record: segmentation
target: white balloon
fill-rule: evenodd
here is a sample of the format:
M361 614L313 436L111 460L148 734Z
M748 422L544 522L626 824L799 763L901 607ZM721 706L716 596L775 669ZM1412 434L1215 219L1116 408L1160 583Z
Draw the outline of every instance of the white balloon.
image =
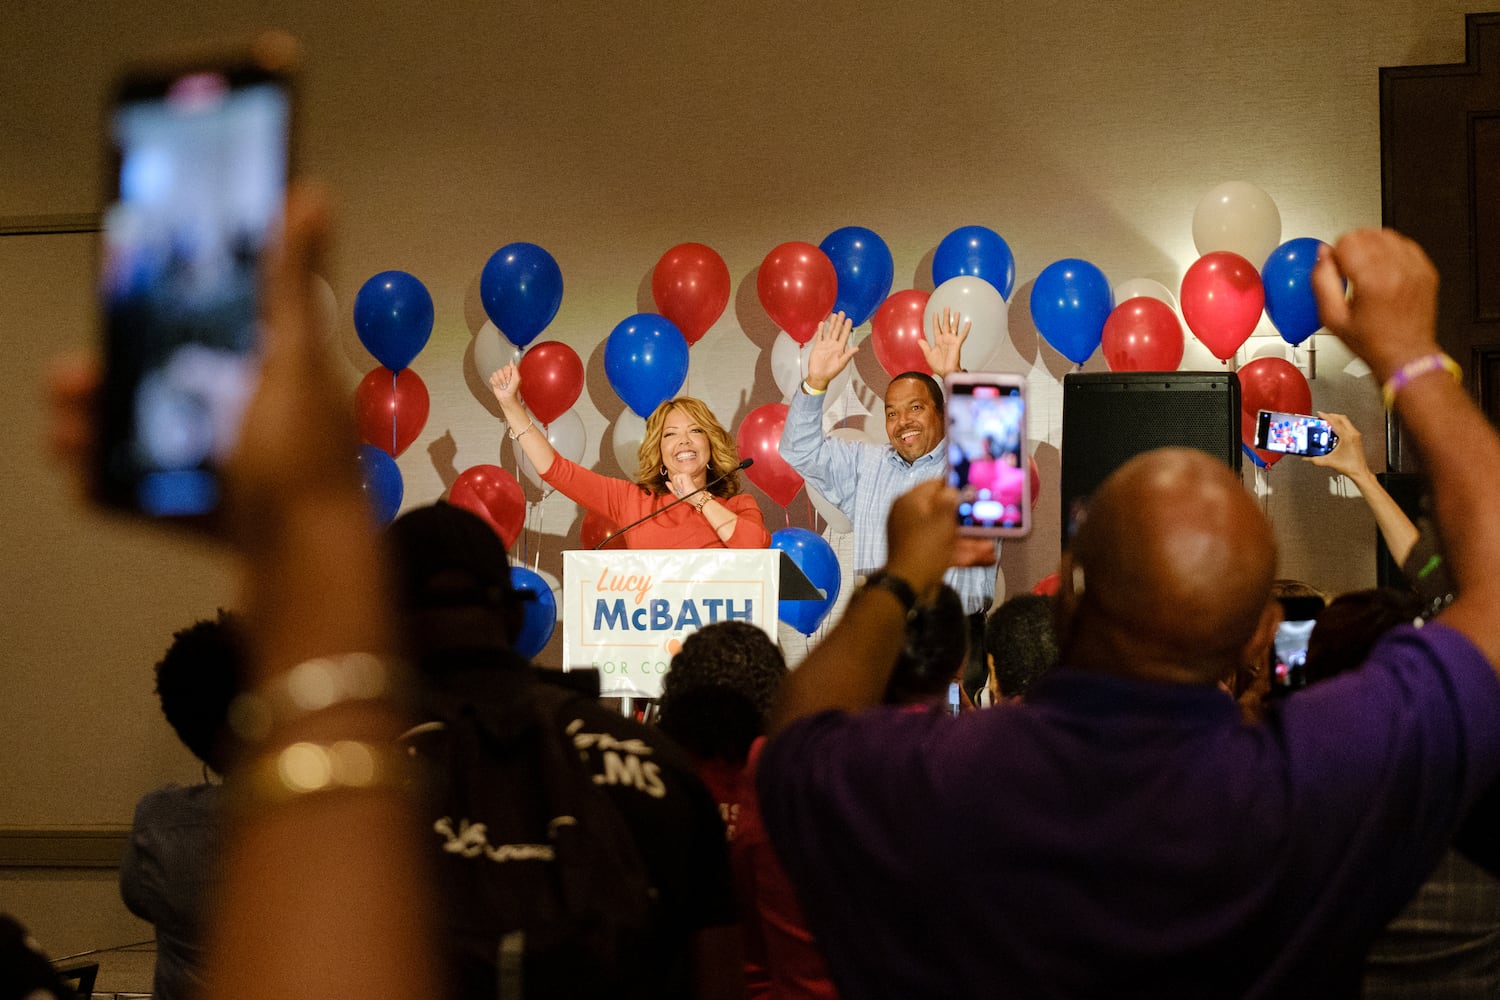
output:
M473 348L473 363L475 370L481 381L487 385L491 374L508 364L519 362L522 352L503 336L491 321L486 321L475 337Z
M770 362L773 378L781 392L784 400L790 400L806 377L807 348L799 344L790 334L783 331L776 336L771 349ZM851 361L829 384L828 395L830 400L841 398L849 383L853 366Z
M969 371L984 370L984 366L996 352L1008 335L1008 310L1005 301L996 288L984 279L967 275L960 275L943 282L930 296L924 312L924 330L930 344L933 340L936 320L946 308L958 314L960 328L965 321L972 325L961 351L960 366Z
M544 428L546 438L558 454L576 464L581 461L586 441L583 419L573 410L567 410ZM525 479L544 493L550 490L523 451L517 447L518 465Z
M1117 306L1132 297L1150 297L1163 302L1171 307L1174 311L1178 309L1178 302L1171 290L1161 283L1152 279L1139 277L1125 280L1114 286L1114 298Z
M1247 259L1259 271L1269 256L1281 243L1281 218L1276 204L1266 192L1255 185L1242 181L1230 181L1218 185L1203 196L1194 211L1192 227L1194 242L1200 256L1217 251L1230 251Z
M626 406L616 419L611 429L611 446L617 462L625 477L633 480L639 464L639 450L645 435L645 420Z
M852 523L846 515L823 496L812 484L804 482L807 494L816 511L823 517L833 533L847 533L852 531Z

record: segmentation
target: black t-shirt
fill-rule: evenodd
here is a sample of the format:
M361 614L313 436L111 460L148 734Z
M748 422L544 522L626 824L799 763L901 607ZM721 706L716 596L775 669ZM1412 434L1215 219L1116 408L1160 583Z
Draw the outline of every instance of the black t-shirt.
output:
M632 967L639 969L639 997L691 997L695 991L692 957L693 935L705 928L735 924L738 920L723 824L716 802L698 777L688 757L660 731L617 714L594 700L539 683L530 665L511 654L484 652L462 659L474 666L456 670L451 656L440 672L425 671L428 703L438 716L452 711L455 704L474 704L497 727L511 722L511 707L540 688L562 706L552 714L583 759L597 787L604 791L626 823L656 896L653 929Z

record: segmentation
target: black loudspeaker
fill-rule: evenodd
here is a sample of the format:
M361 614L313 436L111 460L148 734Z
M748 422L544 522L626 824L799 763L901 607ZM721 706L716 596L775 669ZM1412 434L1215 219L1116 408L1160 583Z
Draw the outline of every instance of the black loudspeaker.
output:
M1160 447L1181 446L1200 448L1238 473L1241 467L1240 384L1235 373L1129 373L1071 373L1064 376L1061 457L1062 544L1068 546L1084 501L1110 473L1134 455Z
M1376 479L1412 522L1416 523L1423 513L1423 498L1426 486L1424 477L1417 473L1383 472L1376 474ZM1377 586L1407 589L1410 585L1399 565L1393 558L1377 528L1376 534Z

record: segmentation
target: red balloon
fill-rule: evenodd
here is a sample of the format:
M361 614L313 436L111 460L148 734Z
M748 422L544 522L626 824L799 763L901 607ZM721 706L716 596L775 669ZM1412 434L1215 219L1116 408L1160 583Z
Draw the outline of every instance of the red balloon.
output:
M605 543L605 539L618 527L596 512L590 510L585 513L580 529L581 535L581 544L584 549L591 550L600 547L602 542L604 548L623 548L623 541L619 543Z
M690 345L697 342L722 314L730 298L730 275L727 265L719 254L708 246L697 243L683 243L667 251L657 263L652 274L652 293L658 312L673 322L683 334Z
M1144 296L1135 296L1117 305L1105 321L1102 333L1102 347L1107 366L1113 371L1175 371L1181 363L1184 351L1184 337L1180 322L1172 308L1160 300Z
M535 418L544 424L551 423L574 405L580 395L584 380L584 370L581 360L573 348L560 342L548 341L531 346L523 356L518 366L522 381L521 396Z
M369 372L360 382L355 393L355 410L358 429L362 441L398 457L415 441L424 427L429 415L430 401L428 390L418 375L409 368L396 372L383 366Z
M1052 596L1056 594L1060 586L1060 577L1057 572L1053 572L1040 579L1031 589L1031 593L1043 596Z
M803 478L781 457L779 446L789 407L783 403L761 405L748 413L741 424L736 437L737 447L742 458L753 458L755 463L744 471L750 480L775 502L784 507L789 504L803 484Z
M889 296L877 309L871 320L871 339L877 359L885 371L893 377L910 370L932 374L917 342L925 339L923 317L930 295L924 291L912 289L897 292Z
M1238 370L1241 387L1241 437L1246 447L1251 447L1257 457L1268 467L1285 456L1280 453L1253 448L1258 413L1260 409L1305 414L1310 412L1312 404L1310 388L1304 375L1296 366L1280 358L1269 357L1254 359Z
M824 252L812 244L794 241L782 244L771 251L762 262L757 279L758 296L767 313L776 324L800 344L806 344L816 332L817 326L829 315L837 299L837 275L833 264Z
M460 474L449 491L448 502L479 515L498 533L507 548L513 545L524 524L526 508L523 492L515 478L499 466L482 464L471 467Z
M1188 327L1219 360L1228 360L1249 337L1258 323L1265 304L1264 288L1258 271L1247 259L1228 251L1217 251L1204 255L1191 265L1184 276L1180 291L1180 305Z

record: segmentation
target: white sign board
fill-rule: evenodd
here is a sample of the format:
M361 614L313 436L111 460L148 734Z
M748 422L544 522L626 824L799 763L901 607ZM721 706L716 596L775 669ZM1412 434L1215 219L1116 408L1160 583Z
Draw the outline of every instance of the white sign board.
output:
M599 670L602 696L658 697L671 659L686 635L716 621L741 620L762 628L775 641L777 635L780 550L675 549L671 550L573 551L563 552L563 579L558 611L564 634L564 669L591 668Z

